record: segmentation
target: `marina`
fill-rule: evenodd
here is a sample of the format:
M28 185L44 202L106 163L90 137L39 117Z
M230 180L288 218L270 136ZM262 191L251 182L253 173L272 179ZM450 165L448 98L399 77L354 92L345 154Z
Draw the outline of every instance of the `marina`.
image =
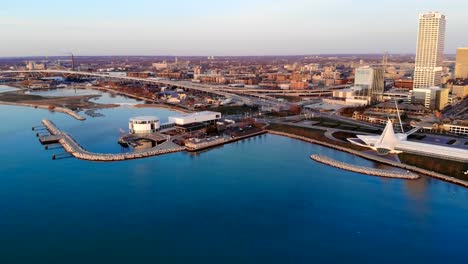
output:
M120 161L143 158L183 151L197 151L217 146L260 135L267 132L262 129L255 129L244 131L244 129L242 134L234 136L217 136L213 138L199 139L191 138L185 141L184 147L173 142L175 138L166 134L160 133L161 126L157 117L150 117L141 117L131 118L129 122L130 133L120 137L118 143L125 147L132 146L135 151L124 153L111 153L107 154L90 152L85 149L79 144L68 134L60 130L52 121L44 119L42 123L44 127L50 134L45 135L37 133L40 143L46 145L59 143L64 149L67 152L75 158L92 161ZM214 120L220 119L220 114L216 114L205 112L203 114L191 115L174 119L173 123L164 124L165 128L176 129L177 125L183 126L181 130L185 131L188 128L195 122L198 124L202 122L212 123L214 121L210 117L204 118L203 115L213 115ZM145 145L151 146L141 150L138 148ZM187 121L195 117L199 119L195 121ZM39 127L32 127L33 130L42 129ZM52 159L56 159L56 155L53 155ZM148 144L140 143L143 141Z
M170 137L166 138L166 141L157 146L146 150L128 153L114 154L110 154L92 153L86 150L82 147L69 135L59 130L51 120L43 120L42 123L48 130L52 134L49 136L39 138L41 142L47 142L52 143L59 142L66 151L76 158L91 161L120 161L132 159L142 158L177 152L185 150L185 148L177 145L171 141ZM57 139L54 141L45 141L50 138Z

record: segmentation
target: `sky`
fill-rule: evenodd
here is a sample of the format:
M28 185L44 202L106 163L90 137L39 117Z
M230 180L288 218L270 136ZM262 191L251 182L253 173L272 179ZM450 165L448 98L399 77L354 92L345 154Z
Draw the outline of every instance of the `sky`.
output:
M369 53L415 53L417 36L418 14L423 12L438 11L447 16L446 53L454 54L457 47L468 47L468 0L316 0L237 0L233 1L213 0L126 0L26 0L16 1L2 0L0 7L0 57L25 56L58 56L73 53L79 56L102 55L172 55L177 56L200 55L204 56L241 55L295 55Z

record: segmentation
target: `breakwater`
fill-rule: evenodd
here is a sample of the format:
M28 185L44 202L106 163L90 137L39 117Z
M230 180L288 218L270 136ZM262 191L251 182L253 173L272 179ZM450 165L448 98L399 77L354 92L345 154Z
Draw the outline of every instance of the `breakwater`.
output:
M324 146L352 154L366 159L378 162L399 168L412 171L418 173L452 183L456 184L461 186L468 187L468 182L432 171L427 170L414 166L410 165L389 160L381 157L355 150L335 145L325 142L317 140L312 139L305 137L283 132L268 130L268 133L292 138L315 144Z
M78 120L82 121L86 120L86 117L82 116L70 109L62 107L58 107L50 108L49 106L43 105L39 105L26 103L22 103L10 102L0 101L0 104L7 105L19 106L30 107L38 108L42 109L46 109L50 111L59 112L67 114Z
M403 172L384 170L372 168L361 166L354 165L339 161L330 158L322 155L312 154L310 158L318 162L338 168L345 170L364 174L383 177L403 179L417 179L421 177L416 174L409 172L410 171Z
M57 128L53 122L49 120L43 120L42 123L52 135L60 136L59 142L68 153L77 158L80 159L92 161L120 161L148 157L177 152L185 150L185 148L178 145L172 142L168 136L167 141L153 148L141 151L137 151L129 153L110 154L94 153L90 152L86 150L75 141L71 136Z

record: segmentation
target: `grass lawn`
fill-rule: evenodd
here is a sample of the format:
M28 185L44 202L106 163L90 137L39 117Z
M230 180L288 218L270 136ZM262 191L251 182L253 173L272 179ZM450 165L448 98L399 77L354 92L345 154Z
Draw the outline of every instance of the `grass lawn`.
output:
M282 132L288 133L324 142L344 147L352 149L361 151L367 149L362 147L354 145L350 143L339 141L333 140L328 138L324 135L325 131L309 128L298 127L281 124L270 124L270 126L266 129Z

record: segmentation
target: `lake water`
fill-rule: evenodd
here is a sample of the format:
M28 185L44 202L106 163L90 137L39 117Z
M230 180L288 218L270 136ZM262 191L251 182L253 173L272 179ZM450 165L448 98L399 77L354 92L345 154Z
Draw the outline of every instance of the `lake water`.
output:
M27 94L45 96L55 97L74 96L96 95L100 95L100 97L93 98L89 101L104 104L125 104L129 105L142 104L145 102L144 101L135 99L120 95L103 91L91 89L85 89L63 88L55 89L35 91L28 91Z
M0 93L9 92L19 90L19 89L9 86L5 85L0 85Z
M367 176L340 170L309 160L311 153L319 153L356 164L374 166L372 162L330 149L279 136L266 135L238 142L196 154L180 153L123 162L99 163L73 159L52 160L51 155L64 150L44 150L31 129L44 118L53 120L58 127L68 132L87 149L98 152L119 152L122 148L116 143L119 128L126 128L129 116L158 115L162 121L174 112L161 109L138 109L127 107L100 110L105 116L80 122L66 115L39 109L0 105L0 135L3 145L0 152L0 263L305 263L342 262L365 263L466 263L468 253L465 248L468 241L468 192L465 188L430 178L411 181Z

